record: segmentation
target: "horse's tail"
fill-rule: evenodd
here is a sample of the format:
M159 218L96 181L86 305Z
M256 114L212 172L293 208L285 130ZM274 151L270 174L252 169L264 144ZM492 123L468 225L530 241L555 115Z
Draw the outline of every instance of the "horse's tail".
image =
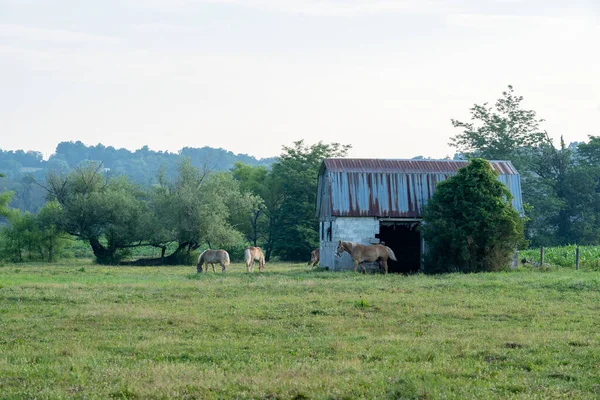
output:
M229 255L227 251L224 251L224 253L223 262L225 266L229 266L230 264L230 259Z
M391 248L390 248L386 246L385 246L387 250L388 254L388 256L391 260L396 261L397 261L397 260L394 253Z
M251 250L247 248L244 252L244 260L247 266L250 265L252 256L251 251Z
M200 265L203 259L203 257L207 250L204 251L200 254L198 258L197 265L198 266Z

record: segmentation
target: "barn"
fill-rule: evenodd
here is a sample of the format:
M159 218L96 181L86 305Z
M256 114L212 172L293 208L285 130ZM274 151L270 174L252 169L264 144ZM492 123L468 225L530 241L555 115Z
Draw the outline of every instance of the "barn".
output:
M334 255L339 240L368 244L383 242L393 250L399 262L389 261L389 272L410 273L421 269L424 244L419 228L422 222L423 208L434 193L437 184L457 173L458 169L467 165L468 161L450 160L416 160L329 158L322 162L318 175L317 212L320 234L320 265L331 270L343 270L352 268L353 262L346 252L340 259ZM499 174L498 179L508 187L513 196L512 205L523 216L523 207L519 174L510 161L489 161L493 168Z

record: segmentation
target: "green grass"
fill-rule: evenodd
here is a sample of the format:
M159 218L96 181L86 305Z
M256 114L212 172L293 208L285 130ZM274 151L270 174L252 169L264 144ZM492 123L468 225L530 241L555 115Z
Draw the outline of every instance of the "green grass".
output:
M0 268L0 399L112 398L125 399L181 398L194 399L358 399L441 399L564 398L591 399L600 398L598 316L600 312L600 272L564 270L544 272L523 270L507 273L432 276L368 275L307 270L303 264L267 264L267 273L246 274L242 264L233 264L227 274L195 274L195 267L134 268L105 267L81 262L58 265L6 265Z

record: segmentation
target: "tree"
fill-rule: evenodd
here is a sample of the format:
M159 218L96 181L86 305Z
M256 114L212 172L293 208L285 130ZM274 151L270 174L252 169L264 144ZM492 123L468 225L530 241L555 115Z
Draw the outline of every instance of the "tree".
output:
M508 90L502 92L502 97L498 99L493 107L485 103L481 105L476 104L470 109L471 117L471 122L462 122L451 118L452 126L463 131L452 138L449 144L468 157L479 157L491 160L512 160L518 170L525 166L529 149L536 148L544 143L549 143L547 134L539 130L539 125L543 120L537 118L535 111L521 109L521 103L524 97L515 95L513 87L509 85Z
M154 231L153 237L157 238L154 242L161 243L172 241L177 243L177 249L164 260L169 264L190 262L191 252L203 245L211 247L222 247L242 242L241 233L232 226L233 221L232 217L239 208L241 213L245 213L244 199L237 186L237 182L228 174L215 174L207 167L201 170L193 166L188 159L179 165L179 175L175 182L171 184L159 177L160 184L154 188L150 203L150 207L154 216L153 226L162 227Z
M272 248L272 242L268 234L268 229L267 206L264 200L270 198L269 190L267 186L268 170L263 166L251 166L237 161L232 169L232 175L239 183L239 187L242 193L248 194L253 197L249 200L249 206L246 217L247 224L240 224L240 231L245 234L246 238L253 246L262 246L266 254L270 255Z
M315 212L317 191L318 171L324 158L345 156L350 146L337 143L325 144L321 142L309 146L302 141L296 141L291 147L284 146L282 154L269 170L261 166L254 167L240 163L236 164L232 170L234 178L239 181L241 190L257 195L263 201L250 208L251 231L244 231L251 242L258 242L263 248L266 260L269 260L273 252L285 260L305 260L310 253L318 244L318 222Z
M9 209L8 205L11 201L13 196L13 192L7 191L0 193L0 217L7 217L9 214Z
M63 215L61 207L59 203L55 201L50 201L41 208L36 215L35 220L35 226L38 231L38 244L41 252L47 262L51 263L55 261L56 257L60 255L62 250L69 239L68 235L61 228L61 219Z
M453 126L463 131L450 140L452 144L467 157L483 157L489 159L504 159L511 160L521 175L523 198L528 216L525 232L532 245L542 246L563 245L573 243L600 243L600 234L596 226L600 218L594 210L597 206L597 185L599 153L600 141L591 136L589 144L583 143L576 148L566 146L562 138L559 146L555 147L547 132L539 130L539 125L543 120L537 118L534 111L520 108L523 97L514 95L513 89L510 85L503 95L495 104L495 108L489 106L485 103L471 108L471 122L468 123L452 120Z
M22 262L26 260L31 261L35 260L38 252L38 232L35 225L35 216L27 212L23 213L16 209L9 210L7 217L9 224L1 228L0 235L0 257L13 262Z
M104 264L113 264L118 263L128 248L146 245L143 221L145 212L144 193L124 178L109 180L103 174L102 164L91 162L76 168L66 176L51 171L47 177L46 188L51 198L59 203L62 214L60 218L60 228L71 235L88 242L91 246L97 261Z
M436 191L424 210L424 236L427 246L425 262L425 273L454 272L476 272L501 270L508 266L511 254L523 241L523 223L518 213L511 205L511 194L507 187L497 180L497 175L488 162L483 159L472 159L469 165L459 170L457 174L437 186Z
M311 145L307 145L302 141L296 141L291 147L284 146L284 151L277 162L273 164L268 185L271 192L278 195L273 200L269 218L270 222L270 236L273 240L273 248L281 258L287 260L305 260L319 243L318 222L315 211L317 194L318 172L324 158L337 157L344 157L351 146L337 143L325 144L321 142Z

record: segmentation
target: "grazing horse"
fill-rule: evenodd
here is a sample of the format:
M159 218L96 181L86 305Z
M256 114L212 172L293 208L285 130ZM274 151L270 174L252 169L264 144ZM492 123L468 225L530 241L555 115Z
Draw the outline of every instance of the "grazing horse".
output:
M228 252L224 250L206 250L201 253L198 259L197 266L197 271L198 273L202 272L202 265L204 264L205 268L205 272L208 272L208 264L212 265L213 272L216 272L214 264L216 263L220 264L222 268L222 272L226 272L226 267L230 265L230 258Z
M336 253L336 257L341 257L344 251L348 252L351 256L354 262L354 272L356 272L359 263L366 274L366 269L362 262L370 262L377 261L380 267L382 267L386 275L388 272L388 267L387 262L388 258L396 262L397 260L391 248L380 244L370 245L364 245L352 242L347 242L339 241Z
M254 262L257 261L259 262L259 271L264 272L264 266L265 262L264 255L261 248L257 247L250 246L245 249L244 254L244 258L247 270L247 272L254 272Z
M308 265L313 267L317 265L319 263L320 259L320 249L318 248L311 252L311 258L308 264Z

